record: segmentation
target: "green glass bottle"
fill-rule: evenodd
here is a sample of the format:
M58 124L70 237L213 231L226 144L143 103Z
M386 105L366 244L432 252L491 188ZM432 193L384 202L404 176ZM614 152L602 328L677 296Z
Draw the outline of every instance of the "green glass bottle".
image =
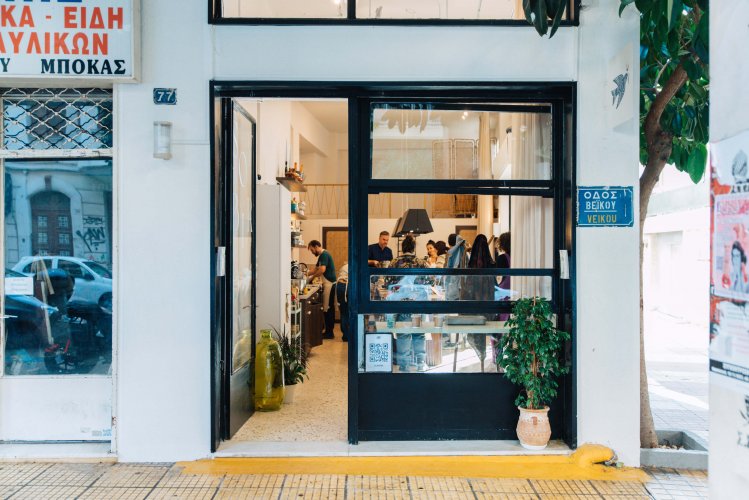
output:
M272 338L271 330L265 329L261 331L261 339L257 346L255 372L255 392L254 399L255 409L259 411L278 411L282 406L285 394L284 383L283 360L279 344Z

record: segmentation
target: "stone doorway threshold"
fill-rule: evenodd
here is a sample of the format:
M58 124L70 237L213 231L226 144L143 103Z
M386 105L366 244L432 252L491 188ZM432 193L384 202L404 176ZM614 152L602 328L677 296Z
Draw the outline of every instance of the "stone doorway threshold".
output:
M482 441L393 441L361 442L357 445L351 445L346 442L316 442L312 441L296 442L270 442L236 441L232 440L222 443L217 452L213 454L213 458L254 457L315 457L326 456L333 457L356 456L364 457L369 456L500 456L541 455L570 455L573 451L562 441L552 441L545 450L533 451L522 448L518 442L509 440Z

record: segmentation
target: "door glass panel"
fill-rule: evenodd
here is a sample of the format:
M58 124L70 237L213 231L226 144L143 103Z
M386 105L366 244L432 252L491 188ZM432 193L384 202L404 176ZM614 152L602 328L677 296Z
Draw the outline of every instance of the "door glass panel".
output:
M461 0L457 1L443 0L426 1L422 0L412 0L408 1L400 0L357 0L357 17L369 19L443 19L466 20L499 20L524 19L522 8L522 2L518 0Z
M459 236L468 248L473 247L482 225L486 232L485 236L491 252L489 267L507 267L527 269L552 269L554 265L553 241L554 199L537 196L504 195L498 196L454 194L415 193L385 193L369 196L369 217L367 221L368 242L376 242L380 231L390 231L389 245L394 257L398 257L404 234L416 229L412 221L426 224L426 220L414 219L409 216L414 210L418 210L427 217L431 230L415 235L415 256L423 260L429 260L429 246L434 246L437 254L428 263L430 267L444 267L447 261L447 251L452 233ZM512 260L509 259L510 248L500 248L500 235L507 233L506 246L510 246L511 234ZM467 262L453 263L452 267L466 267ZM507 253L507 258L500 258L502 253ZM484 211L479 210L483 201ZM406 222L399 224L405 216Z
M4 239L6 268L5 275L4 328L5 342L5 375L110 374L112 352L112 165L110 160L51 160L47 161L5 161L5 216Z
M271 1L263 0L222 0L222 17L229 18L293 18L304 19L347 18L347 0L275 0Z
M503 107L509 111L502 111L499 104L493 108L474 104L456 105L435 105L427 103L399 104L378 103L372 106L372 179L426 179L447 180L451 179L472 180L551 180L552 123L550 106L527 106L527 113L522 110L523 106Z
M233 345L232 368L233 372L245 366L250 360L252 348L252 291L253 287L252 254L253 236L252 232L253 158L253 123L235 108L233 115L232 159L233 198L232 203L232 239L233 249L232 256L233 262L232 339Z
M505 321L510 318L510 314L461 314L451 313L448 308L444 313L436 314L406 313L357 315L358 341L358 372L362 373L429 374L460 373L497 373L502 371L497 365L497 359L501 354L498 341L508 330Z

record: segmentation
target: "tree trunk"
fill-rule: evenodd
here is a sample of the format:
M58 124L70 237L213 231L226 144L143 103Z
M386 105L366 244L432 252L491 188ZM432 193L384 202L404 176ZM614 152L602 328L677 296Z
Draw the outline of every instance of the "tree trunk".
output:
M644 123L645 135L648 154L648 161L640 179L640 215L639 219L640 255L640 432L641 448L656 448L658 444L650 403L646 363L645 359L644 330L643 274L644 252L644 226L647 215L649 201L654 188L671 154L673 141L673 136L661 128L660 121L661 117L668 103L687 81L687 74L680 64L674 71L652 104Z

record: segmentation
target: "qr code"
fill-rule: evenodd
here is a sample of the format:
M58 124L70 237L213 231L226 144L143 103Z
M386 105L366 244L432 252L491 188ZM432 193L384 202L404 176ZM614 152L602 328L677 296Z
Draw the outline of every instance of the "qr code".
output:
M389 362L390 348L389 344L385 343L370 343L369 346L369 363Z

